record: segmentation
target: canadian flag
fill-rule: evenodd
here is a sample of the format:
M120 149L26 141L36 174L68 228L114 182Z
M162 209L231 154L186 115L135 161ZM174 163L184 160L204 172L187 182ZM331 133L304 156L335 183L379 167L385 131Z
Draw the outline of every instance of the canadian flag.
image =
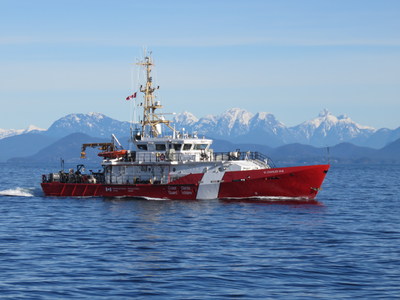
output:
M137 92L134 93L126 98L126 100L130 100L131 99L136 98L136 96Z

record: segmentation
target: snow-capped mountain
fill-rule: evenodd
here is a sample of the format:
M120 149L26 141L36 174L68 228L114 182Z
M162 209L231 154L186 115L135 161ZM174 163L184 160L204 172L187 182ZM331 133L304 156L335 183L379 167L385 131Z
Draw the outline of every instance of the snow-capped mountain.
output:
M275 140L277 135L281 134L285 135L287 134L285 125L277 120L272 114L264 113L259 113L255 114L239 108L233 108L220 115L209 115L199 119L191 113L185 112L176 116L173 120L178 130L182 128L204 135L216 138L231 139L235 139L235 141L248 142L252 142L257 134L262 134L262 137L266 135ZM274 142L271 144L283 144L279 140L278 143Z
M186 124L189 126L191 126L199 121L199 119L191 113L189 112L184 112L175 116L174 121L180 124Z
M254 141L260 138L269 141L269 145L275 145L286 144L290 139L290 132L286 125L278 120L276 118L273 114L264 112L260 112L255 114L250 121L250 129L248 133L241 136L239 140L246 142Z
M45 131L45 129L40 128L33 125L31 125L27 127L29 128L23 129L1 129L0 127L0 139L23 134L31 132L38 132Z
M130 130L130 123L116 120L99 113L92 113L94 112L86 114L70 114L54 122L47 131L46 134L52 136L63 137L69 134L77 132L84 133L90 136L99 137L109 137L113 134L122 137L129 136Z
M0 129L0 139L12 136L21 134L23 130L21 129Z
M320 113L318 117L291 128L290 130L295 142L300 142L316 146L334 145L339 143L352 141L355 143L364 141L374 133L376 129L358 124L345 115L342 115L337 117L333 115L326 109Z
M249 131L249 124L252 117L252 113L246 111L238 108L233 108L226 111L223 115L217 116L209 115L205 117L200 119L198 123L194 126L196 130L203 134L208 134L209 136L212 132L212 135L217 137L228 136L236 136L240 135Z
M315 146L332 146L344 142L350 142L360 146L367 146L378 148L382 147L400 137L400 129L394 130L377 130L371 127L361 125L353 121L345 115L335 116L325 109L315 118L292 127L288 127L274 117L272 113L260 112L254 115L244 109L233 108L220 115L209 115L199 119L191 113L186 112L175 116L174 121L178 130L182 128L188 129L192 131L196 131L200 134L220 139L236 142L256 143L272 146L278 146L290 143L296 143L307 144Z

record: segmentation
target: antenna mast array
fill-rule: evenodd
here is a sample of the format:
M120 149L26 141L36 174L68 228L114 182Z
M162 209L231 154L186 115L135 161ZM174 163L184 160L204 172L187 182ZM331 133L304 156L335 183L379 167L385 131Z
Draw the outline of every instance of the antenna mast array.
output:
M142 66L146 69L146 84L143 88L143 85L140 86L140 92L144 93L143 112L142 129L141 136L158 137L161 133L159 124L164 124L170 128L170 129L174 130L170 125L170 121L165 119L159 114L154 111L163 107L159 101L155 101L154 91L160 87L158 85L156 89L152 84L151 69L154 64L150 55L145 55L144 60L136 64Z

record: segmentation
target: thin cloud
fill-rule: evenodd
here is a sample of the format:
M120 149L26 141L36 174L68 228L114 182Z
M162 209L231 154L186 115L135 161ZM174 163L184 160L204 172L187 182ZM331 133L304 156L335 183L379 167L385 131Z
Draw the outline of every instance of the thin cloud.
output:
M21 45L59 45L70 44L106 46L112 46L141 47L144 45L151 45L154 47L219 47L242 46L275 46L326 47L338 46L341 47L351 46L390 47L396 47L400 46L400 39L349 39L299 38L284 38L252 37L206 37L184 38L175 37L161 38L143 38L137 37L133 38L122 37L118 38L98 37L46 37L16 36L14 37L0 37L0 45L16 46Z

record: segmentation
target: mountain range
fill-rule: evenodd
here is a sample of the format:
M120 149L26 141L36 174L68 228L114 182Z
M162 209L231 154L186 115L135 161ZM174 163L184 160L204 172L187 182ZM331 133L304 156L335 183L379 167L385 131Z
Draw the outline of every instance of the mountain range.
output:
M210 115L199 119L191 113L185 112L175 116L174 120L177 128L185 128L186 130L215 138L221 138L230 141L250 143L260 143L275 147L287 144L298 143L319 147L336 145L340 143L347 142L360 146L370 147L378 149L400 138L400 127L394 130L384 128L378 130L368 126L361 125L353 121L346 115L335 116L325 109L315 118L292 127L287 126L281 122L272 114L264 112L253 114L245 110L237 108L233 108L218 116Z
M315 118L292 127L287 126L275 118L273 114L262 112L254 114L243 109L233 108L220 115L209 115L199 119L191 113L187 112L176 115L173 119L176 129L190 133L197 132L198 135L203 135L214 139L213 148L217 151L226 151L238 148L245 150L259 151L267 153L281 161L302 161L317 160L327 156L326 147L329 146L336 159L341 162L367 161L372 160L384 161L389 160L400 160L399 154L400 141L400 127L394 130L386 129L376 129L358 124L345 115L335 117L329 111L324 110ZM99 113L88 114L70 114L56 121L46 130L30 127L30 130L0 130L0 161L6 161L11 158L20 157L29 157L33 160L46 157L51 160L46 153L54 151L56 155L67 157L68 149L77 145L73 140L81 142L85 138L87 142L109 139L111 134L115 134L126 146L130 133L131 123L116 120ZM76 149L74 155L78 158L80 149ZM84 134L78 137L75 133Z

